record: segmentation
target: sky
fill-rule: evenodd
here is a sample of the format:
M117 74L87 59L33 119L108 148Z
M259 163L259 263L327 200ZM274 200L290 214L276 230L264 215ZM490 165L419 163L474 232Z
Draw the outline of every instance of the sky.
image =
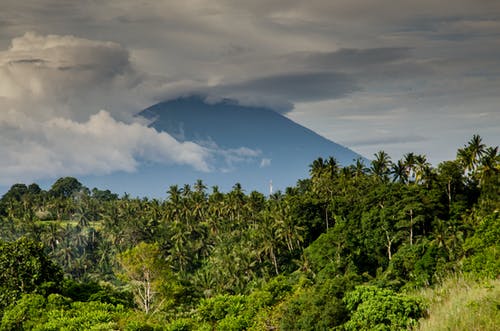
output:
M202 172L212 171L210 163L215 151L192 142L179 142L169 135L150 128L145 120L134 116L138 111L158 102L192 94L205 94L210 102L229 97L244 105L267 106L326 137L369 158L377 151L385 149L396 161L406 152L424 153L433 164L455 157L457 148L461 147L477 132L489 146L500 144L500 0L405 1L397 0L288 0L244 1L213 0L179 1L138 0L80 1L55 0L0 0L0 186L41 179L136 170L140 159L161 163L187 166Z

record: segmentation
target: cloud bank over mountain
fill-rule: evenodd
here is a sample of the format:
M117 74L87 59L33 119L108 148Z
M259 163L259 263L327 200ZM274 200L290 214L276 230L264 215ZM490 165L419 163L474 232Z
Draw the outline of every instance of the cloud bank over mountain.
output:
M38 121L20 112L9 111L0 113L0 129L2 133L0 168L1 168L0 183L8 183L14 180L23 181L49 177L86 175L87 174L108 174L115 171L131 172L137 169L139 158L165 164L175 164L188 165L202 172L209 171L209 163L210 151L192 142L179 142L166 133L157 131L138 123L128 124L114 120L107 111L101 111L94 115L86 122L81 123L61 117L57 117L44 121Z
M139 110L161 101L194 94L207 96L213 102L229 97L245 105L270 107L332 140L353 147L367 157L382 148L398 159L403 152L427 153L433 163L454 157L453 152L475 133L481 134L489 145L500 141L500 94L500 2L487 0L417 1L410 3L391 0L329 1L325 0L297 1L183 1L177 2L114 0L104 2L52 0L3 0L0 15L0 112L18 112L16 116L46 124L56 117L84 125L103 108L115 122L126 125L147 124L132 116ZM4 125L0 134L1 141L28 139L19 128L15 133Z
M33 33L28 33L13 40L9 49L0 53L0 137L1 169L0 184L11 184L15 181L26 181L68 175L104 174L116 171L133 171L137 168L139 159L166 164L188 165L199 171L210 171L209 158L216 150L203 147L191 142L179 142L165 132L159 132L132 118L134 114L133 100L138 94L128 95L141 81L140 76L131 66L128 50L116 43L90 40L68 36L49 35L43 36ZM124 101L124 109L114 106L112 113L94 107Z

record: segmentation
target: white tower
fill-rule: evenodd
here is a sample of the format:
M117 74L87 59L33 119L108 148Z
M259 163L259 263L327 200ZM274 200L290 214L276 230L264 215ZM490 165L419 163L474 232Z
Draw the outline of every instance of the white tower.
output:
M269 187L269 195L272 195L273 193L273 187L272 180L270 180Z

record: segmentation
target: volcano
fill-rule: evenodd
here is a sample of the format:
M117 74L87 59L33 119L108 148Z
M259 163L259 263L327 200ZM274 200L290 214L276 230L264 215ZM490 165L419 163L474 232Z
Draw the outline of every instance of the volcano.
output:
M229 191L235 183L240 183L246 192L256 190L268 194L271 181L275 191L296 184L297 180L308 177L309 166L316 158L333 156L343 166L349 165L362 156L347 148L323 137L309 129L294 122L278 112L262 107L243 106L232 100L224 100L217 102L206 102L203 97L191 96L163 102L154 105L139 112L138 116L145 117L158 132L166 132L180 141L192 141L213 151L210 173L197 171L187 166L167 165L143 162L135 173L115 173L104 176L91 176L84 179L84 183L110 189L118 193L128 192L133 195L163 198L170 185L192 184L200 178L208 187L216 185L223 191Z

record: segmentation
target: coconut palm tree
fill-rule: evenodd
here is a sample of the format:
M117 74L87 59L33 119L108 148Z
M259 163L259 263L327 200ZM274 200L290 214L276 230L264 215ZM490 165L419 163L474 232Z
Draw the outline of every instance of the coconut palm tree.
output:
M309 173L310 173L311 178L313 181L319 179L325 170L326 169L326 165L324 160L322 160L324 159L320 157L313 161L311 165L309 165L310 169Z
M325 168L326 172L327 173L330 180L334 179L336 177L339 170L339 165L336 159L335 158L330 156L327 160L325 164Z
M479 164L482 157L486 150L486 145L482 143L482 138L478 135L473 135L472 139L468 143L464 148L458 149L457 154L457 158L464 168L464 172L474 172Z
M414 169L414 177L415 183L419 183L423 181L425 176L425 175L429 173L430 165L430 164L427 160L425 155L415 155L414 158L415 162Z
M476 134L475 133L469 142L467 147L470 151L471 153L471 157L474 163L473 164L474 167L477 167L479 163L481 158L485 152L486 150L486 145L482 143L482 138L478 135Z
M395 164L394 162L391 169L391 173L393 176L392 180L395 182L406 183L408 180L408 175L406 170L406 166L403 160L398 160Z
M379 179L386 181L390 172L390 167L391 169L392 162L390 156L384 151L382 150L374 154L375 158L371 163L371 167L370 169L371 173L377 177Z
M499 146L495 147L489 147L483 152L478 169L477 167L479 177L479 181L482 186L496 175L500 173L500 161Z

